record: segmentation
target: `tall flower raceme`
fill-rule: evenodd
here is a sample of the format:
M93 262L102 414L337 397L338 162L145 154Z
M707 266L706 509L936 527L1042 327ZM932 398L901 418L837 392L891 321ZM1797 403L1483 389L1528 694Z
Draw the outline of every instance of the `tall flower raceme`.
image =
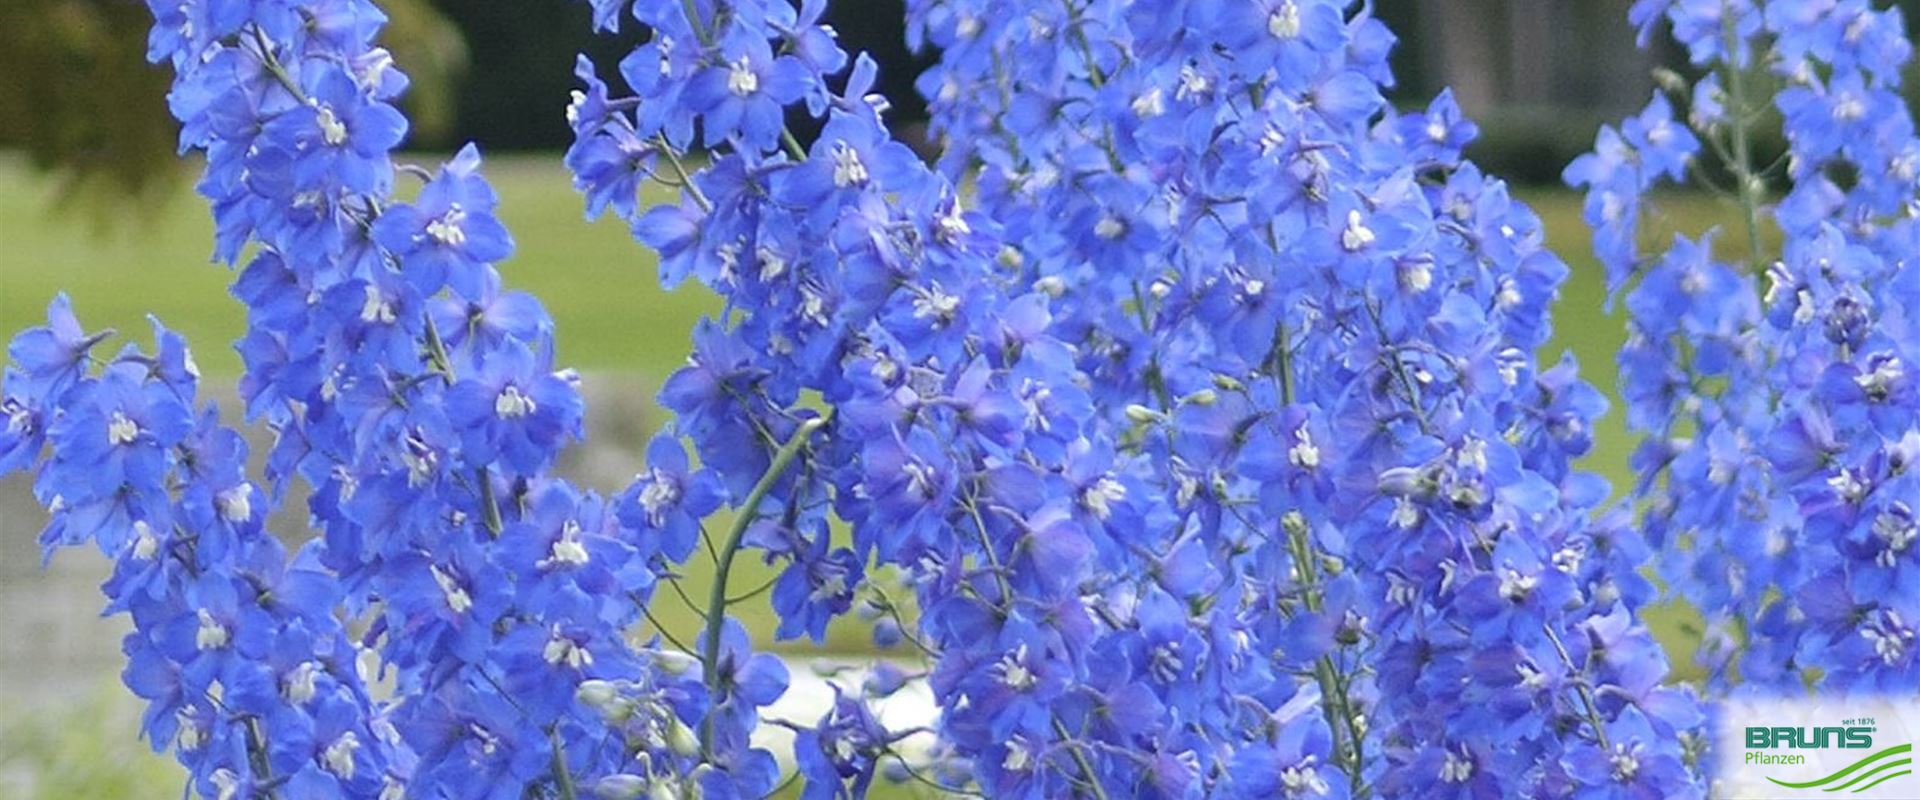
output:
M1282 2L1148 12L1113 3L1053 3L1022 13L964 3L916 3L917 34L942 47L942 64L922 77L953 174L978 168L983 203L1020 243L1023 278L1055 295L1065 331L1109 408L1156 406L1172 435L1151 461L1163 493L1205 484L1232 513L1202 523L1230 544L1297 528L1295 579L1319 557L1350 570L1334 641L1352 643L1322 665L1343 770L1388 794L1446 790L1498 792L1646 790L1678 796L1694 788L1680 743L1698 725L1698 710L1687 696L1657 687L1666 663L1631 614L1649 592L1634 572L1643 546L1618 517L1592 518L1607 488L1568 464L1590 446L1589 425L1605 404L1567 365L1542 371L1531 355L1547 339L1546 309L1566 268L1541 246L1538 219L1458 155L1475 131L1445 94L1423 114L1393 115L1380 101L1393 36L1366 11L1342 3ZM1172 398L1227 396L1199 413Z
M949 143L946 178L928 173L886 136L868 62L838 82L846 57L817 24L818 4L595 2L597 25L614 28L630 14L651 33L617 68L632 97L620 97L583 61L569 161L592 215L611 207L661 256L664 282L695 276L728 300L726 316L701 328L694 360L662 391L682 433L737 493L765 473L766 454L802 419L826 419L818 447L739 542L785 564L784 634L813 633L852 602L863 568L891 567L925 610L912 640L930 660L950 769L994 794L1322 795L1653 793L1679 796L1698 789L1686 742L1701 716L1688 694L1658 687L1666 662L1632 614L1651 589L1633 575L1643 544L1619 514L1593 518L1606 486L1570 468L1602 403L1566 366L1540 371L1532 360L1563 265L1540 248L1537 219L1458 157L1472 130L1444 97L1427 114L1392 115L1379 98L1391 36L1365 13L1337 4L1279 3L1233 12L1166 6L926 4L912 8L913 26L945 54L924 82ZM886 737L847 697L806 741L841 747L806 759L810 776L865 786ZM802 105L826 124L809 148L782 129L779 109ZM678 203L639 209L632 187L654 177L683 185ZM852 528L850 559L829 539L825 507ZM967 210L951 186L979 168L978 210ZM715 149L697 172L681 156L697 144ZM898 608L878 589L868 604Z
M274 432L265 488L246 483L244 447L197 404L192 364L177 336L103 360L62 300L10 349L0 465L37 470L49 547L92 540L117 559L109 607L132 613L127 683L150 704L146 733L190 768L206 797L762 797L797 779L810 797L861 795L883 769L946 789L1012 796L1681 796L1698 789L1684 742L1700 716L1688 694L1658 687L1666 664L1632 615L1650 589L1632 577L1642 543L1620 515L1595 515L1605 485L1570 468L1600 403L1568 365L1541 371L1532 358L1562 266L1539 247L1537 220L1458 156L1472 129L1444 97L1424 114L1397 115L1379 99L1391 36L1360 7L1287 1L1239 8L924 4L913 24L947 53L929 80L951 148L946 174L928 169L886 133L871 62L840 51L814 2L594 2L596 25L640 21L648 40L619 63L620 97L582 60L568 162L593 214L612 208L659 257L665 284L696 278L726 299L660 397L678 415L629 489L607 500L545 474L581 420L576 378L552 367L552 325L533 298L504 290L494 265L513 249L471 149L434 172L391 161L406 124L391 105L406 81L373 42L383 18L359 0L265 2L157 4L151 56L172 64L184 147L205 151L221 261L238 263L246 412ZM933 761L907 761L871 706L908 677L891 664L841 691L824 719L774 721L796 732L792 776L753 737L788 676L726 612L757 595L726 580L743 552L781 567L769 595L783 637L812 636L856 609L883 643L911 643L943 708ZM717 572L698 637L633 640L656 586L706 557ZM260 522L299 480L317 537L289 559ZM826 122L810 147L782 125L796 106ZM642 180L679 184L676 203L639 208ZM978 198L964 201L955 179L978 168Z
M30 468L52 519L42 540L51 549L93 540L116 561L108 609L131 614L126 684L149 703L143 732L157 749L172 748L203 797L575 797L577 779L619 772L635 755L597 746L609 736L603 717L617 712L629 740L669 760L694 752L686 742L713 699L682 657L626 640L657 579L653 566L673 514L623 524L609 502L546 476L557 450L581 428L577 379L552 367L552 324L532 297L503 290L493 264L513 249L471 148L437 171L395 166L389 155L407 127L392 103L407 81L373 40L384 18L372 4L349 0L156 3L150 57L175 69L171 106L182 123L182 148L204 151L208 167L198 189L213 203L219 261L247 260L232 288L247 310L241 391L248 415L273 431L265 488L246 480L246 447L196 400L196 373L180 339L158 328L155 352L96 356L103 334L85 334L62 298L49 309L49 324L14 339L3 394L10 421L0 442L7 470ZM289 557L261 523L296 479L310 485L309 517L319 534ZM710 510L717 496L688 491L679 509ZM644 702L619 703L621 686L647 686ZM763 660L742 662L774 683L785 677ZM425 182L410 201L395 186L406 175Z
M1913 49L1899 11L1847 0L1836 2L1637 3L1633 11L1646 39L1663 20L1701 74L1695 82L1670 75L1645 112L1601 133L1594 152L1569 167L1567 179L1588 189L1587 217L1614 290L1626 292L1632 337L1619 363L1631 424L1648 435L1635 457L1648 528L1671 592L1702 610L1709 628L1699 656L1719 684L1796 691L1810 685L1841 691L1912 693L1920 684L1920 559L1914 510L1920 507L1920 401L1911 372L1920 336L1913 310L1920 293L1920 140L1899 93L1901 72ZM1740 213L1729 227L1642 250L1651 191L1670 184L1719 188L1717 174L1733 180L1727 193ZM1788 150L1775 164L1760 164L1753 147L1761 125L1780 125ZM1765 245L1767 228L1777 228L1784 243L1775 251Z

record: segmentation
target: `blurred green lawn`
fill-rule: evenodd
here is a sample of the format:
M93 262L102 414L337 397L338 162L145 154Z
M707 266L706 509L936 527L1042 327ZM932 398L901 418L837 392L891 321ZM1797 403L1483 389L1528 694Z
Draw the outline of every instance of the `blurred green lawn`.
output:
M229 344L242 330L240 307L224 290L232 275L223 267L207 263L212 231L206 210L185 187L170 201L105 225L85 214L49 212L54 187L15 157L0 155L0 333L39 323L47 300L57 291L68 291L84 324L145 336L145 315L153 312L197 346L196 358L208 375L232 375L239 366ZM557 322L560 360L583 370L638 371L651 385L685 360L692 323L718 306L713 295L689 285L669 294L657 287L652 254L632 241L618 220L582 221L581 204L556 156L491 158L487 169L502 197L501 215L518 239L518 253L501 269L509 286L538 295ZM1561 189L1518 191L1544 218L1549 243L1574 267L1555 310L1556 337L1543 357L1552 362L1563 349L1578 357L1587 379L1612 395L1615 354L1625 338L1621 319L1603 312L1604 289L1599 266L1590 258L1577 195ZM1631 441L1616 410L1601 421L1587 466L1611 478L1617 491L1626 484ZM1730 209L1707 197L1677 197L1665 204L1670 228L1694 232L1730 218ZM1683 611L1657 608L1647 618L1672 653L1681 677L1691 677L1692 636ZM114 780L98 762L122 763L122 769L171 774L172 766L143 758L90 759L85 748L34 748L31 755L15 741L0 748L22 758L88 759L104 781ZM690 634L695 616L664 591L659 606L669 629ZM835 629L828 647L843 652L863 647L859 632L849 626ZM707 569L697 564L688 574L690 594L704 598ZM760 631L771 631L762 600L742 609ZM769 572L749 567L735 573L741 590L757 585ZM47 796L114 796L104 783L75 795L70 788ZM30 727L16 727L12 736L26 735Z

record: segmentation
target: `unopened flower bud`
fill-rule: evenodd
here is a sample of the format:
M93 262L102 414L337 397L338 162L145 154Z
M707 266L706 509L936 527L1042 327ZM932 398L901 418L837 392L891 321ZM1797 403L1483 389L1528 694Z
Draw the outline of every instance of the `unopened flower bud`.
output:
M1377 487L1382 494L1393 497L1405 497L1424 493L1422 485L1423 481L1419 470L1412 467L1394 467L1382 471L1377 480Z
M1656 85L1663 91L1671 93L1682 93L1687 91L1687 80L1675 71L1664 67L1652 70L1652 77Z
M617 774L605 777L597 781L592 788L593 794L602 800L636 800L645 794L649 787L647 781L639 776L628 774Z
M667 725L666 738L668 747L677 755L684 757L691 757L697 754L700 748L699 742L692 729L677 717L670 717Z
M1281 521L1283 529L1289 536L1303 536L1309 531L1309 525L1304 515L1297 510L1290 510L1283 515Z
M1129 404L1124 411L1128 419L1136 424L1143 425L1152 424L1160 421L1163 417L1158 411L1139 404Z
M654 650L647 653L656 666L668 674L674 676L683 675L699 666L699 660L689 655L673 651L661 650Z
M617 686L609 681L594 679L581 682L574 695L579 703L593 710L609 723L617 723L625 720L632 712L632 703L622 697Z

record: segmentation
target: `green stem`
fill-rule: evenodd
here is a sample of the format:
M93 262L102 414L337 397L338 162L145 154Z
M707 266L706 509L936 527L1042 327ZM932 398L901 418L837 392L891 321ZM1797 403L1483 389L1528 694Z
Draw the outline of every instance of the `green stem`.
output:
M577 797L574 782L564 756L563 744L557 732L550 729L548 733L551 745L551 761L558 792L562 800L576 800Z
M1584 671L1573 663L1569 652L1554 629L1549 625L1543 625L1543 630L1555 648L1561 660L1569 669L1581 673L1577 678L1576 689L1584 707L1584 712L1588 722L1594 729L1596 739L1602 749L1611 750L1609 738L1600 716L1594 696L1585 681Z
M1349 685L1331 654L1325 654L1315 661L1314 676L1322 691L1323 711L1328 718L1335 754L1350 781L1350 796L1356 799L1366 797L1363 784L1364 736L1347 690ZM1315 549L1303 528L1299 531L1288 531L1289 546L1300 573L1299 577L1305 587L1304 601L1310 613L1322 613L1324 605L1317 587L1319 580Z
M1088 786L1097 800L1110 800L1101 784L1096 771L1078 743L1071 741L1073 737L1064 724L1057 717L1052 720L1055 733L1062 739L1077 767L1087 779Z
M1757 272L1763 268L1759 213L1761 186L1753 170L1748 115L1749 111L1745 70L1731 60L1742 43L1734 22L1734 14L1727 13L1723 25L1727 60L1725 67L1729 106L1727 113L1732 123L1733 171L1738 182L1737 195L1741 204L1751 267Z
M1342 767L1349 777L1351 798L1358 800L1367 796L1368 788L1364 783L1364 735L1348 691L1350 684L1330 654L1324 654L1316 660L1314 674L1322 692L1323 710L1328 719L1336 758L1343 762ZM1298 531L1287 529L1288 541L1304 588L1304 601L1310 613L1321 613L1324 605L1318 589L1319 577L1319 554L1303 525ZM1283 403L1289 405L1293 403L1293 386L1291 372L1291 344L1286 326L1283 322L1276 330L1275 359L1279 373ZM1346 729L1347 747L1342 747L1342 724Z
M278 780L273 776L264 735L257 717L249 717L246 722L246 746L251 764L255 772L260 778L259 783L269 787L278 785ZM277 797L277 793L270 788L265 791L265 796L271 799Z
M745 532L755 519L758 508L786 470L806 445L810 437L827 423L827 417L816 417L803 422L775 455L766 471L752 489L741 506L721 548L709 598L702 658L704 684L713 698L719 697L719 654L726 608L729 573ZM712 710L702 724L701 743L703 756L711 757L713 731Z

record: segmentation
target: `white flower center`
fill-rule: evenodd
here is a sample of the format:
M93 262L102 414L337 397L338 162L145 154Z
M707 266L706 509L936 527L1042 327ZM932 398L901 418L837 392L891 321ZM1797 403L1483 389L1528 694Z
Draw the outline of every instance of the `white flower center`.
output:
M1515 570L1507 569L1501 580L1499 590L1501 596L1511 602L1520 602L1526 599L1537 585L1539 579L1535 576L1523 574Z
M518 387L509 384L497 396L495 406L496 415L503 419L511 419L524 417L533 413L538 409L535 401L530 397L522 393Z
M1488 469L1487 446L1485 441L1477 438L1469 438L1460 445L1458 453L1458 462L1460 466L1484 472Z
M396 321L396 315L394 309L377 287L370 284L365 287L365 299L360 315L361 320L368 323L391 324Z
M1396 497L1395 506L1391 514L1390 521L1397 527L1404 530L1413 528L1420 522L1421 516L1418 506L1410 499L1406 497Z
M810 593L810 600L814 602L821 602L840 597L846 593L847 587L845 576L837 571L823 578Z
M1128 496L1125 485L1111 477L1103 476L1081 492L1082 503L1095 518L1106 521L1111 514L1111 504L1123 500Z
M935 319L943 323L951 320L957 310L960 301L958 297L936 289L915 298L913 304L915 317L921 319Z
M143 520L138 520L133 523L135 538L133 549L133 555L135 559L143 561L151 560L157 552L159 543L147 522Z
M1342 245L1348 252L1356 252L1372 244L1376 237L1374 232L1364 224L1361 212L1357 209L1348 211L1347 222L1342 234Z
M1873 534L1884 542L1884 548L1876 557L1875 562L1884 568L1892 568L1900 555L1910 547L1920 532L1911 516L1889 511L1881 513L1876 519L1872 527Z
M1854 378L1857 385L1870 396L1879 399L1884 399L1890 391L1893 384L1904 376L1904 367L1897 357L1888 356L1877 363L1872 371Z
M937 230L942 242L953 243L972 232L971 226L964 217L963 209L959 203L955 202L939 217Z
M1026 645L1022 644L1015 651L1006 654L993 668L1001 684L1015 691L1026 691L1037 684L1037 677L1023 664L1027 651Z
M195 638L196 648L200 650L211 650L225 648L229 642L230 636L229 631L205 609L197 610L198 621L198 627Z
M304 704L313 698L316 693L316 680L319 673L318 665L314 662L308 661L297 665L282 681L282 696L290 703L296 705Z
M1287 455L1290 463L1299 468L1310 470L1315 469L1320 463L1320 452L1313 441L1307 428L1303 427L1294 431L1295 444L1289 448Z
M243 484L228 491L221 493L218 497L218 503L222 517L230 522L243 522L251 518L252 514L251 502L252 486L247 484Z
M1860 635L1873 644L1875 653L1883 663L1889 666L1895 665L1903 659L1916 638L1913 631L1905 629L1897 613L1890 609L1882 609L1882 618L1860 630Z
M436 565L430 568L431 573L442 592L450 610L456 614L463 614L473 607L473 603L469 594L453 577Z
M1432 272L1430 263L1422 259L1417 259L1402 265L1399 276L1402 287L1416 294L1426 291L1432 285Z
M758 91L759 87L759 76L752 70L751 65L746 57L742 57L728 64L727 88L733 94L740 97L748 96Z
M1616 745L1614 752L1610 755L1611 773L1614 780L1622 783L1632 781L1637 774L1639 767L1637 755L1624 745Z
M1842 91L1835 99L1832 109L1832 115L1835 120L1843 122L1853 122L1864 116L1866 112L1866 105L1855 93Z
M856 149L843 141L836 141L830 151L833 162L833 181L836 187L846 188L865 184L869 178L869 173Z
M347 141L348 133L346 126L337 116L330 106L321 105L317 107L315 121L320 132L324 143L329 146L339 146Z
M1132 112L1141 119L1147 119L1159 116L1165 113L1164 93L1160 88L1156 87L1134 99L1130 105Z
M1673 132L1669 122L1661 120L1648 129L1646 135L1649 144L1656 146L1662 146L1673 139Z
M1152 651L1149 671L1154 678L1164 683L1172 683L1180 677L1182 666L1182 661L1177 643L1168 642L1155 646Z
M183 750L196 750L204 743L206 732L188 708L179 708L175 713L178 730L177 737L179 748Z
M1514 281L1510 278L1502 278L1496 300L1496 306L1502 310L1509 310L1519 305L1523 299L1523 295Z
M763 282L771 282L786 272L789 265L787 260L777 251L768 246L762 245L756 252L760 265L760 277Z
M1527 662L1522 662L1516 665L1516 672L1520 678L1521 684L1528 689L1536 690L1544 687L1547 683L1547 678L1545 674Z
M543 658L550 664L557 666L563 665L578 670L592 664L593 660L591 654L585 649L566 636L556 635L551 638L543 650Z
M1179 86L1176 92L1176 99L1187 100L1206 93L1211 88L1208 79L1191 64L1182 65L1179 75Z
M1867 486L1854 474L1853 470L1843 469L1827 479L1828 485L1846 502L1857 504L1867 494Z
M1095 224L1094 233L1100 238L1110 240L1117 239L1125 233L1127 228L1125 222L1114 216L1108 215L1103 217Z
M216 787L216 800L231 800L238 796L239 780L234 772L225 768L220 768L211 773L208 778Z
M587 564L590 556L580 539L580 528L577 522L570 519L564 524L561 534L554 542L550 550L549 564L576 567Z
M1293 39L1300 34L1302 26L1300 10L1297 4L1288 0L1268 15L1267 26L1269 34L1283 40Z
M1007 751L1002 763L1002 768L1010 772L1025 772L1031 765L1031 753L1018 737L1008 743Z
M467 214L459 204L453 204L444 215L428 223L425 230L427 235L439 244L457 247L465 243L466 236L462 227Z
M908 479L908 490L909 494L923 498L931 497L933 493L933 472L931 468L917 461L911 461L903 466L903 470L906 474Z
M110 444L115 445L125 445L133 443L138 437L141 431L137 423L130 419L122 411L114 411L110 418L107 431Z
M361 745L356 734L350 730L343 733L324 750L322 759L328 771L345 780L351 780L355 771L354 755Z
M650 523L656 527L664 524L666 514L677 506L682 494L678 483L671 476L660 470L655 469L647 486L641 491L638 499L646 513Z
M1441 780L1448 783L1463 783L1470 779L1474 771L1474 763L1469 759L1449 751L1446 755L1439 774Z
M1309 755L1304 757L1300 763L1285 768L1280 775L1281 786L1289 797L1318 797L1327 795L1330 790L1330 786L1315 768L1317 756Z

